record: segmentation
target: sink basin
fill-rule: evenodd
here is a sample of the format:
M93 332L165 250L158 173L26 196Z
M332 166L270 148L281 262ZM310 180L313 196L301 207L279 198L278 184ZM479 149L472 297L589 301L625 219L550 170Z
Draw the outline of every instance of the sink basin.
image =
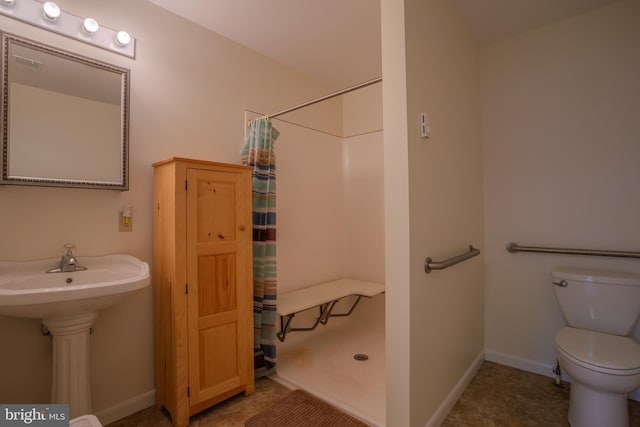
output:
M60 258L21 262L0 262L0 315L41 319L64 317L88 313L94 313L119 303L150 284L149 269L148 264L128 255L108 255L95 257L78 257L78 263L88 270L68 272L45 273L59 263Z
M21 262L0 262L0 315L40 319L51 335L53 343L53 353L52 357L53 371L51 401L57 404L69 404L71 418L91 412L91 394L89 360L89 338L91 329L99 311L119 303L150 284L149 265L130 255L108 255L96 257L77 257L78 264L87 269L70 272L45 273L60 264L60 258Z

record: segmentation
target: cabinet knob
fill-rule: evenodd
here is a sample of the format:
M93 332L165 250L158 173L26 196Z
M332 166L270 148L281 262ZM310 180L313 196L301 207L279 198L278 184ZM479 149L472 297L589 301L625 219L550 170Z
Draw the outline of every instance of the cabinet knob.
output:
M239 227L240 231L245 231L246 227L245 225L242 225Z

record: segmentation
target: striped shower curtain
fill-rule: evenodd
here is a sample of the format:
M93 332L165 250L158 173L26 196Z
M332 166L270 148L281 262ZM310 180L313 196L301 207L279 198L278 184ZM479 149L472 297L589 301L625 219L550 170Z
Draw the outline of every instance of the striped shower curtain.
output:
M275 371L276 361L276 287L277 281L276 258L276 186L274 143L279 134L268 119L260 118L251 122L241 154L243 164L253 167L252 183L253 189L252 197L253 215L253 261L254 347L254 365L256 378L267 375Z

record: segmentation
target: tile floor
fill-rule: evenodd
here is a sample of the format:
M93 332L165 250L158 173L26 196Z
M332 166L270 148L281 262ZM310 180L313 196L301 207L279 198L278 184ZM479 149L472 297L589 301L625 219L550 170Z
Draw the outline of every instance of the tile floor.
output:
M449 414L442 427L499 427L538 426L551 427L558 426L567 427L566 415L568 407L568 387L560 388L554 386L550 378L489 362L485 362L459 400ZM260 412L289 393L289 389L267 378L256 381L256 392L250 396L239 395L209 409L191 418L190 427L226 427L243 426L245 420ZM166 413L151 407L109 425L107 427L170 427L171 423ZM640 403L630 400L630 427L640 427Z
M255 392L249 396L240 394L218 404L190 418L189 427L237 427L244 426L245 421L251 417L265 410L277 401L285 397L291 390L267 378L261 378L256 381ZM168 412L152 406L108 425L108 427L172 427Z
M441 427L518 427L523 426L568 427L567 415L569 404L569 385L564 383L562 388L556 387L552 378L489 362L484 363L461 397L448 415ZM640 403L629 400L630 427L640 427Z

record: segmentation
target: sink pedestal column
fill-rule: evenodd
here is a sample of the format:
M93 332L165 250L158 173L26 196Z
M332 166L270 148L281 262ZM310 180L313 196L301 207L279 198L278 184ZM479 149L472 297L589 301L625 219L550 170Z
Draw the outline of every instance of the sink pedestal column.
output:
M89 343L90 329L98 315L97 313L87 313L79 315L65 317L47 318L42 321L53 336L53 369L52 392L52 403L70 404L70 418L91 413L90 377L89 372Z

